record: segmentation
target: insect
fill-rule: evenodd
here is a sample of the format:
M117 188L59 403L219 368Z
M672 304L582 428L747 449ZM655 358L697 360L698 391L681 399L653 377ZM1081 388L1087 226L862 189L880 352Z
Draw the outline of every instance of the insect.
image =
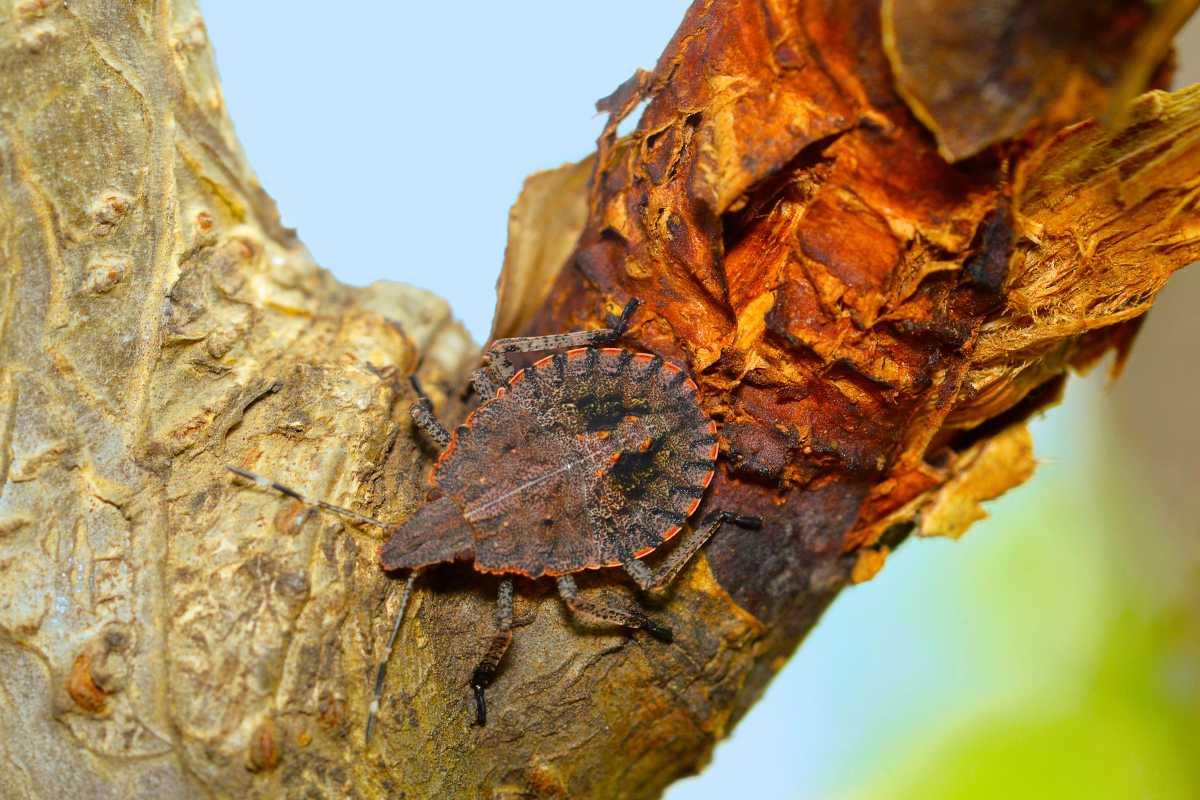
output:
M640 301L630 300L612 328L494 341L471 379L481 403L452 434L434 417L430 402L414 379L419 398L410 410L414 422L441 451L430 478L432 486L427 501L404 524L392 525L303 496L294 490L238 468L229 469L264 486L323 509L386 528L390 534L379 555L385 571L409 570L398 616L385 652L390 654L416 573L428 565L468 560L477 571L502 575L497 595L496 630L470 679L478 725L487 723L486 693L512 640L514 577L555 579L562 600L573 613L647 633L661 642L673 642L673 632L638 609L596 602L580 595L573 574L588 570L619 566L645 591L665 588L724 522L759 530L759 518L715 511L654 570L640 559L680 531L696 510L714 474L718 448L716 424L699 407L696 385L681 367L658 356L609 346L623 335ZM508 353L560 350L517 372L507 357ZM366 736L372 733L388 655L379 666Z

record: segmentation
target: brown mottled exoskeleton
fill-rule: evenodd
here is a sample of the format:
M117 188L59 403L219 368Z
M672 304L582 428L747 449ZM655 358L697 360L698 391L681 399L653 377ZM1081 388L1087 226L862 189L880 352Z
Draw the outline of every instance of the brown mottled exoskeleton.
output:
M757 530L760 520L719 511L708 514L699 529L654 570L639 560L682 529L713 477L718 450L715 423L699 408L696 385L681 367L654 355L605 346L621 337L639 303L631 300L613 328L554 335L497 340L489 348L472 382L482 402L451 435L434 417L429 400L421 393L411 412L415 423L442 449L431 477L430 499L398 527L301 496L298 492L240 469L230 469L265 486L327 510L386 527L391 534L381 551L381 566L387 571L410 570L398 617L386 650L391 651L415 574L424 566L467 560L477 571L503 575L498 591L497 630L470 680L480 726L486 722L485 694L512 639L514 576L556 579L559 593L571 611L625 627L643 630L659 641L672 642L672 632L637 609L598 603L580 596L572 574L586 570L620 566L645 591L667 586L724 521ZM515 372L506 353L566 349ZM386 654L377 674L376 693L368 718L367 739L371 736L387 659Z

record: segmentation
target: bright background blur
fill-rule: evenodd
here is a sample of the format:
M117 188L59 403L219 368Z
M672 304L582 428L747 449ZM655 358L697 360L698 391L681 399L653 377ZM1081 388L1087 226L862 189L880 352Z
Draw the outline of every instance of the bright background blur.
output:
M991 516L959 541L923 540L906 543L873 582L846 590L702 775L675 785L668 800L750 796L766 798L1055 798L1200 799L1200 367L1200 267L1176 275L1151 313L1122 380L1110 386L1103 369L1070 384L1065 402L1034 425L1040 466L1034 481L990 505ZM527 2L461 4L399 3L352 6L259 0L201 0L230 112L258 177L319 262L345 281L361 285L382 278L417 283L446 297L479 341L488 333L510 206L526 174L586 155L603 125L591 106L640 67L651 68L687 8L681 0L607 0L601 4ZM1200 25L1190 25L1181 44L1179 86L1200 80Z

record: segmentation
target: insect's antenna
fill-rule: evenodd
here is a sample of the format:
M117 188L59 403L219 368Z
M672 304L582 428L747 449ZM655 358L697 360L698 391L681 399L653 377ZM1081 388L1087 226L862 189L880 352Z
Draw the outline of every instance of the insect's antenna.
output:
M395 526L382 521L326 502L309 498L295 490L254 473L235 467L226 465L228 470L242 477L252 481L261 487L278 492L308 505L316 507L331 513L356 520L360 522L388 529Z
M372 700L369 706L364 739L364 745L369 745L375 728L388 664L403 621L414 583L420 570L414 569L409 574L402 588L400 604L395 616L395 620L382 657L377 669L373 692Z

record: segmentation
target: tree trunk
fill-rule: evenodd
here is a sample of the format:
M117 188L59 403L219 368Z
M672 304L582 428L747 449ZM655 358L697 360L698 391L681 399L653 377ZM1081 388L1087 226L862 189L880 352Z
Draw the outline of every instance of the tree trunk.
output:
M167 796L656 797L671 781L698 770L843 586L870 578L909 532L958 536L981 514L978 504L1029 478L1034 464L1024 419L1056 399L1068 368L1088 366L1111 348L1124 360L1141 319L1171 272L1200 256L1200 89L1133 96L1168 81L1170 40L1195 3L1104 2L1085 18L1065 2L1012 2L985 12L964 1L696 2L653 72L640 72L600 104L612 117L590 160L531 177L512 214L494 335L592 326L633 296L645 301L626 343L687 365L721 434L722 465L703 505L762 515L765 529L718 534L654 612L677 632L670 646L609 629L580 627L543 582L518 582L516 639L490 695L490 725L474 728L466 681L491 631L496 579L453 564L421 577L390 667L376 740L364 748L362 732L374 675L398 601L397 584L376 566L382 531L355 528L229 480L226 463L255 470L381 519L404 520L424 498L430 455L408 421L409 374L417 370L446 421L463 415L463 381L478 352L440 300L407 286L342 287L315 266L254 179L225 115L203 23L193 3L15 1L0 28L0 745L17 797L163 797ZM633 593L617 575L598 571L581 580L585 592ZM616 124L644 99L650 100L634 134L618 138Z

